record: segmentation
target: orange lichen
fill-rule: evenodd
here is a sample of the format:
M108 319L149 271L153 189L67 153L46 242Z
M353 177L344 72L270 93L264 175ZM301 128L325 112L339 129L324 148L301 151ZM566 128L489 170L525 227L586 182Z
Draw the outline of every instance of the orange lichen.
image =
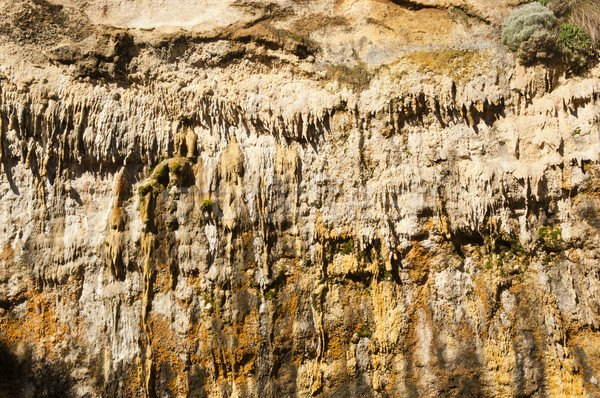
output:
M413 245L409 253L405 256L406 268L408 268L410 277L416 284L420 285L424 284L427 280L431 266L432 256L418 241L413 241Z
M243 366L239 371L244 374L249 374L254 370L255 366L256 354L260 345L264 343L264 342L259 332L259 316L257 312L252 312L246 316L243 321L234 323L233 328L233 335L235 338L235 344L233 348L233 357L237 364Z
M155 313L151 313L148 318L149 334L152 347L152 358L157 374L160 374L162 367L168 363L176 375L184 374L185 370L185 365L180 358L179 353L184 352L189 352L191 348L185 339L181 339L171 327L171 322L164 317ZM188 387L184 379L174 377L169 386L169 390L173 393L186 395Z
M331 333L327 342L327 350L325 353L325 358L328 360L336 360L345 359L346 351L346 346L348 339L341 336L337 333Z
M10 347L22 342L31 344L32 348L36 350L39 355L50 361L55 361L64 357L59 347L66 348L68 343L74 339L79 340L78 333L78 323L65 324L57 320L56 311L56 305L59 295L54 292L31 293L27 292L23 297L26 301L26 309L27 313L19 317L0 317L0 342ZM69 296L62 296L63 301Z

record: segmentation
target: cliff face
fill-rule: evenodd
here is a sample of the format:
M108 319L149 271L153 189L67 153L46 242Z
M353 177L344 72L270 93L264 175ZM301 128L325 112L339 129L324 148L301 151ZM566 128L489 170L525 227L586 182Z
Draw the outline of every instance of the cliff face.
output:
M511 2L461 1L195 1L170 3L100 1L48 3L44 0L12 0L0 4L0 192L0 396L246 397L321 396L595 396L600 393L600 218L600 68L571 78L558 68L517 66L498 41L499 24L510 11Z

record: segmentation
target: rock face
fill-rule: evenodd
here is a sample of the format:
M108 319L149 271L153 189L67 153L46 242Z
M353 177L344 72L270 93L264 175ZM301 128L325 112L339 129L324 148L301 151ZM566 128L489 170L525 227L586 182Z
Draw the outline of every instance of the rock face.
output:
M597 396L600 392L600 68L571 77L558 67L519 67L499 43L499 25L516 1L436 0L218 1L150 2L10 0L0 3L0 218L0 397L280 397Z

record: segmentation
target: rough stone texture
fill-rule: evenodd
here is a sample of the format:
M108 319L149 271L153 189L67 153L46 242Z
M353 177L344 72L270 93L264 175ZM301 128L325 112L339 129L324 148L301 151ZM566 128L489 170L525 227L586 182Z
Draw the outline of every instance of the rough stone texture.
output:
M0 192L0 396L188 397L597 396L600 392L600 217L600 68L573 78L558 67L518 67L499 42L499 24L516 1L366 1L241 1L135 2L12 0L0 3Z

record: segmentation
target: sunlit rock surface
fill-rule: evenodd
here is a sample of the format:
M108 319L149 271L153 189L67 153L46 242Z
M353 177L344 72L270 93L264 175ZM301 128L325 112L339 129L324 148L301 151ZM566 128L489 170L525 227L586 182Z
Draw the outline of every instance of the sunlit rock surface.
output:
M600 373L600 168L600 68L575 77L558 68L520 67L499 43L500 23L517 1L288 1L77 1L11 0L0 3L0 251L0 397L72 396L77 397L438 397L597 396Z

